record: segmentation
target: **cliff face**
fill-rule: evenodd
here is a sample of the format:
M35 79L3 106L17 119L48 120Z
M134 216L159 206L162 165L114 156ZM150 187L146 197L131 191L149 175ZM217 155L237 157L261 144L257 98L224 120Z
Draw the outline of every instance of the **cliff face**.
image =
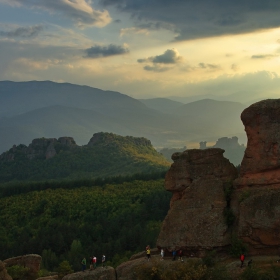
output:
M248 142L244 157L242 161L240 176L236 179L237 175L234 167L223 156L223 150L215 148L203 150L188 150L182 153L175 153L172 158L174 162L166 175L165 188L173 193L170 205L170 209L165 219L156 245L161 248L190 250L198 252L209 249L222 247L230 244L229 232L235 235L246 243L251 254L276 254L280 245L280 139L280 99L277 100L265 100L254 104L244 110L241 116L248 138ZM224 212L227 207L235 215L235 221L230 231L224 220ZM226 199L224 191L226 182L231 183L233 190L231 197Z
M237 217L237 231L240 238L247 243L251 251L256 253L269 252L276 253L280 244L280 148L280 99L275 100L267 100L261 101L252 105L243 111L241 117L248 138L248 142L244 157L241 165L240 176L234 183L236 189L233 196L232 206Z
M18 157L24 157L30 159L39 159L37 158L45 159L49 159L53 157L57 154L57 150L62 147L67 148L72 148L77 146L73 138L71 137L61 137L57 139L55 138L42 138L34 139L28 147L22 144L18 145L19 146L14 145L10 150L0 155L0 161L8 162L13 161Z
M157 241L157 246L171 250L180 248L186 251L197 252L210 248L217 247L221 247L229 244L229 236L227 233L227 227L223 214L227 205L224 189L226 185L237 177L237 172L234 166L228 160L223 157L224 150L216 148L202 150L188 150L182 153L175 153L171 158L175 161L166 175L165 182L165 188L173 193L169 211L165 219Z

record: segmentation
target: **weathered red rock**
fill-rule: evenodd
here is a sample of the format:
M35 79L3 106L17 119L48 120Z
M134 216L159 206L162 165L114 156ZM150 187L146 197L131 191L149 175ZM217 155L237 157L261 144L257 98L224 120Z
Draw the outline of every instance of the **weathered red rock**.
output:
M238 187L256 185L268 185L280 183L280 99L268 99L255 103L244 110L241 115L241 118L244 125L248 140L247 146L244 157L241 164L240 177L234 184Z
M212 148L204 150L187 150L181 153L177 153L173 154L172 158L174 162L166 175L165 182L165 188L173 193L170 209L165 219L157 241L157 246L161 248L166 248L169 250L180 248L186 250L196 251L228 245L230 241L223 213L227 203L224 192L224 185L237 177L237 172L235 167L227 159L223 157L224 150L217 148Z
M78 280L82 279L87 280L116 280L116 273L114 268L113 267L109 267L103 268L101 267L94 270L87 270L84 272L79 272L67 275L62 278L62 280Z
M7 271L5 267L5 265L1 260L0 263L0 280L13 280L11 276L7 273Z
M238 237L244 241L249 247L250 254L260 254L277 253L280 242L280 151L279 147L280 141L280 99L274 100L270 99L258 102L250 106L243 111L241 116L248 138L248 142L244 157L241 164L240 177L234 181L235 190L232 197L231 206L237 218L236 224Z
M7 259L3 261L5 263L6 267L14 266L15 265L20 265L26 267L27 267L30 269L30 273L32 273L36 275L39 271L42 258L40 255L32 254L28 255L20 256L16 257Z

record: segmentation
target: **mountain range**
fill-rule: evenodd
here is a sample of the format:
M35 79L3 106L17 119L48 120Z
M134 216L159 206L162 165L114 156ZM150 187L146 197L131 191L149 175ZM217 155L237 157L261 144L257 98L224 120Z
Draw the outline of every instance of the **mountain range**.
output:
M93 134L99 132L110 132L125 136L145 137L151 141L155 148L183 146L191 142L213 141L222 136L237 136L242 143L247 140L239 117L246 105L237 102L219 101L205 99L185 104L165 98L154 100L138 100L118 92L106 91L86 86L82 86L66 83L57 83L49 81L39 81L21 82L1 81L0 86L0 153L5 151L15 144L28 144L35 138L44 137L48 138L64 136L72 136L79 145L84 145Z

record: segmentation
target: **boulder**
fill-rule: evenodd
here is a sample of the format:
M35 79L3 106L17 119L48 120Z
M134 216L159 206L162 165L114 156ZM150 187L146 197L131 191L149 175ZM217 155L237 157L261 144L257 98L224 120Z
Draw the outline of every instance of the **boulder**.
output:
M84 272L79 272L67 275L62 278L62 280L81 280L79 279L88 280L116 280L116 273L114 268L112 267L108 267L104 268L100 267L94 270L87 270Z
M148 262L146 258L142 257L143 258L138 258L133 260L129 260L129 261L123 263L116 268L117 280L133 280L137 279L137 272L138 268L144 265L148 265L148 264L152 267L154 262L153 258L150 259L152 260Z
M27 267L30 269L30 273L34 274L36 275L39 271L42 258L40 255L33 254L29 254L29 255L20 256L12 258L7 259L3 261L5 263L6 267L8 267L16 265L20 265L26 267Z
M7 273L7 271L5 267L5 265L1 260L0 263L0 280L13 280L11 276Z
M211 149L199 150L195 149L173 154L172 158L174 162L166 175L165 182L165 188L173 193L169 211L163 223L157 242L158 248L166 248L168 251L182 249L187 254L194 251L198 253L208 249L226 246L230 243L230 239L227 233L228 228L225 222L224 213L227 203L224 191L225 186L234 180L237 176L237 170L227 159L223 157L224 150L217 148L209 148Z

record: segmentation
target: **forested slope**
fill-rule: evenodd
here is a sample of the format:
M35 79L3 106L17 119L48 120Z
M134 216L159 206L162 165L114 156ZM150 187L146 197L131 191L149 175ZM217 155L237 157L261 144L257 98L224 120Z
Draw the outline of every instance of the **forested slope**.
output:
M61 144L60 139L35 139L29 146L21 145L15 147L0 156L0 183L8 182L13 180L22 181L26 180L33 181L68 178L68 179L87 178L105 177L112 176L129 175L137 173L148 173L166 170L170 165L161 154L154 149L150 141L144 138L139 138L127 136L125 137L109 133L96 133L86 146L77 146L73 139L71 145ZM51 158L46 159L46 155L51 146L53 150L53 154Z
M43 267L53 271L61 261L68 260L75 270L80 270L80 261L84 256L88 257L95 255L100 259L101 255L105 254L110 262L114 264L119 263L135 252L142 251L147 244L154 246L158 235L161 224L168 210L171 194L163 188L164 180L159 180L126 182L121 184L109 184L102 187L83 187L69 190L63 189L36 191L25 194L17 195L0 199L0 259L31 253L41 254L43 258Z

